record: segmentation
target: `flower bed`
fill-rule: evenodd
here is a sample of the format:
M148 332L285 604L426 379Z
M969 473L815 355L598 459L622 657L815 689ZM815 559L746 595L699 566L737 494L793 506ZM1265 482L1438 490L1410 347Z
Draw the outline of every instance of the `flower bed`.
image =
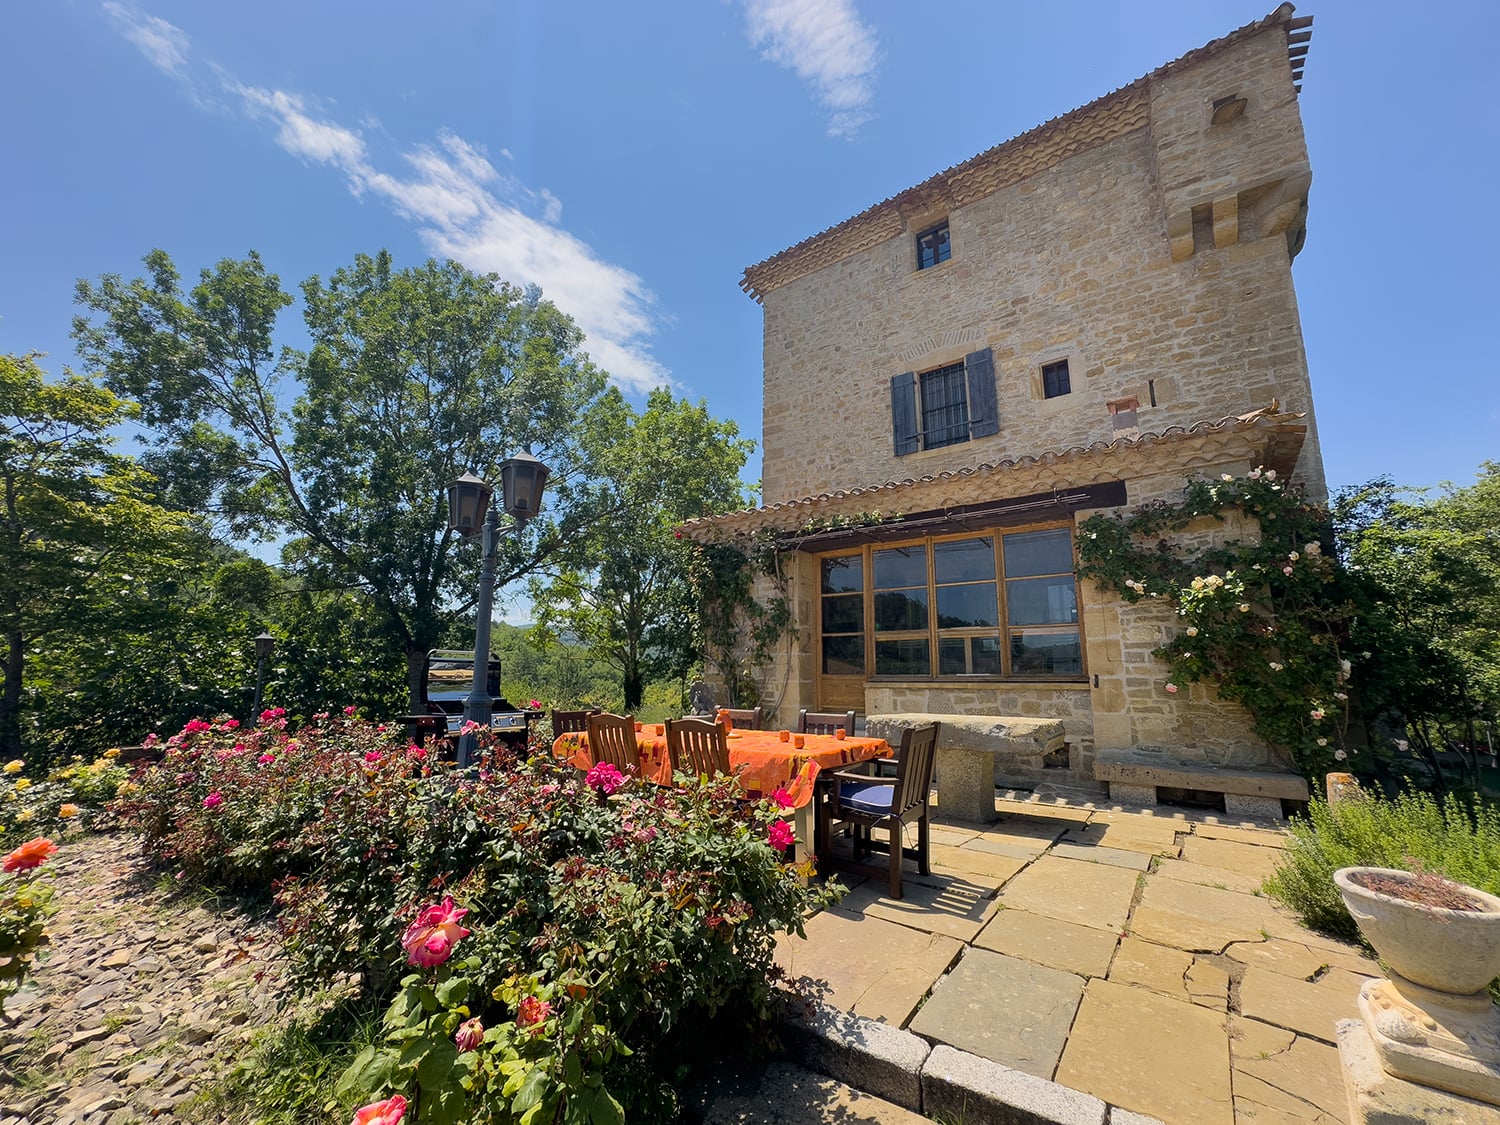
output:
M288 986L306 996L352 979L366 996L389 1002L383 1041L360 1054L337 1089L342 1105L402 1102L406 1121L645 1120L670 1113L677 1074L717 1036L707 1030L713 1021L734 1020L728 1041L742 1050L769 1014L775 937L801 930L801 917L819 898L780 857L791 830L776 801L746 802L730 780L690 783L671 789L599 772L587 785L576 771L538 748L528 760L487 747L484 767L466 774L447 773L393 732L343 716L323 717L293 733L271 714L252 731L211 723L190 724L120 806L152 852L188 879L275 894Z

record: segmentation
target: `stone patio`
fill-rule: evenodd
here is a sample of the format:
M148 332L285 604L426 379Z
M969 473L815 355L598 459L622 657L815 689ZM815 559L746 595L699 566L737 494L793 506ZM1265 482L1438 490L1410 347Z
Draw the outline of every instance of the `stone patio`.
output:
M1312 933L1257 890L1286 841L1279 827L1168 806L1137 810L1097 800L1040 799L1016 790L997 796L994 824L934 821L933 876L920 877L908 862L903 900L888 898L883 867L839 878L851 891L832 908L808 920L807 939L784 939L777 959L793 976L805 978L825 1003L908 1031L936 1046L973 1055L1173 1125L1242 1125L1287 1122L1332 1125L1347 1121L1335 1021L1356 1017L1359 985L1379 970L1360 950Z

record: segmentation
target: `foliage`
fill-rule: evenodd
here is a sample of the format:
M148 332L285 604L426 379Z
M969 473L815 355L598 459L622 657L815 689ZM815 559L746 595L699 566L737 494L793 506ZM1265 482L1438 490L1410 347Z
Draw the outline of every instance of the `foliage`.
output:
M110 584L98 582L99 574L120 556L145 557L171 543L184 529L183 521L148 501L148 479L131 460L112 453L110 430L131 416L130 406L88 380L71 374L49 383L33 356L0 355L0 662L5 680L0 695L0 753L10 759L23 753L21 720L28 650L60 632L86 628L85 620L107 604Z
M768 1012L776 935L800 929L803 912L819 899L768 843L768 829L784 815L774 802L746 802L731 780L688 782L671 789L631 781L609 798L580 786L577 772L537 746L527 761L491 747L484 768L464 775L437 769L389 732L344 716L292 731L274 714L250 733L223 723L190 724L125 808L150 850L189 875L261 891L275 885L288 985L308 996L346 979L361 981L365 996L389 1003L384 1046L361 1054L341 1086L348 1103L396 1091L411 1099L414 1121L610 1120L618 1110L641 1120L669 1105L675 1072L715 1040L707 1021L732 1016L760 1024ZM412 947L401 927L445 894L467 909L460 958L396 980ZM461 1067L453 1037L459 1024L474 1018L483 1024L482 1041Z
M0 877L0 1018L3 1018L4 1000L21 986L40 949L47 944L46 918L56 910L51 903L51 868L43 872L40 868L57 848L50 840L38 837L17 848L6 857Z
M112 824L110 805L127 782L128 770L117 764L119 749L109 749L89 763L76 759L36 777L28 775L25 760L15 759L5 764L0 775L0 847L10 847L22 839L40 833L60 835L66 831L98 829Z
M1155 502L1120 518L1091 517L1079 527L1079 576L1094 580L1131 603L1160 598L1174 606L1184 628L1154 651L1166 663L1165 692L1200 680L1213 686L1220 698L1244 705L1258 734L1314 779L1359 750L1347 743L1351 693L1373 652L1361 629L1361 610L1367 599L1323 541L1329 535L1328 514L1276 480L1275 471L1257 469L1242 477L1190 481L1180 503ZM1201 537L1178 534L1202 519L1224 521L1230 513L1249 519L1242 536L1201 544Z
M1479 756L1500 715L1500 463L1488 462L1474 485L1462 489L1446 484L1438 497L1406 497L1386 479L1341 494L1335 506L1342 547L1351 569L1371 591L1365 616L1370 648L1380 655L1363 676L1362 699L1378 726L1395 731L1424 758L1434 782L1443 783L1441 751L1454 751L1463 765L1463 781L1475 788L1481 783Z
M530 446L554 472L544 513L501 544L500 584L574 548L602 510L578 434L605 388L605 377L585 357L578 328L534 289L522 290L446 261L398 271L385 251L302 286L310 353L275 346L276 318L292 299L255 254L205 270L187 294L169 257L158 249L145 258L149 277L128 281L114 275L78 285L77 300L97 318L74 321L79 351L102 371L110 386L135 398L155 446L149 460L182 506L221 518L235 534L291 535L284 560L315 589L362 590L406 660L410 705L419 700L425 661L448 621L472 613L479 547L447 530L444 485L468 469L495 481L502 458ZM282 407L294 387L299 392L290 411Z
M742 707L754 706L763 700L762 678L779 645L796 637L786 579L773 535L758 535L730 542L697 543L691 548L689 576L699 607L699 621L706 667L725 686L727 704ZM758 581L764 579L772 590L763 601L754 593Z
M1283 850L1281 865L1266 883L1266 890L1294 911L1308 926L1352 940L1359 934L1332 879L1333 872L1341 867L1366 866L1428 871L1494 894L1500 893L1500 812L1494 805L1452 794L1440 801L1430 794L1413 789L1389 799L1363 794L1329 804L1315 799L1305 817L1293 818L1289 846Z
M694 406L663 388L650 392L645 410L638 415L614 389L583 439L591 445L612 514L599 519L583 538L587 556L532 580L530 593L539 613L536 635L546 642L564 633L577 637L595 657L620 670L623 710L634 712L642 701L645 685L652 680L684 678L697 659L694 598L687 571L689 549L675 532L684 519L743 506L745 497L738 476L754 443L740 438L735 423L713 419L702 402Z

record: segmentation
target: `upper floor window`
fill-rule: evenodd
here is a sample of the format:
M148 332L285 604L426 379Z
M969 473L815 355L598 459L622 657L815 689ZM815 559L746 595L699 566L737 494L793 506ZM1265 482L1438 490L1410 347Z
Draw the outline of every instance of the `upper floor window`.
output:
M1068 361L1064 360L1043 365L1042 372L1043 397L1048 399L1070 394L1070 377Z
M948 221L943 222L918 234L917 241L918 269L927 269L950 259L951 247Z
M923 448L936 448L970 440L965 365L961 362L921 374L919 378L919 394L921 406L921 435Z
M892 378L891 383L894 452L898 457L924 449L935 449L998 433L999 428L992 351L987 348L967 355L962 361L921 373L906 373Z

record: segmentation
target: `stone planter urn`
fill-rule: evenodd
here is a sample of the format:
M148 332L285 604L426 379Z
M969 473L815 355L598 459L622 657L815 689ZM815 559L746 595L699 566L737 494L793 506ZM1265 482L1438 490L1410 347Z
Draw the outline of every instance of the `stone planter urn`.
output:
M1500 1011L1490 999L1487 986L1500 972L1500 898L1461 884L1447 883L1444 890L1473 906L1471 910L1432 905L1431 881L1394 869L1356 867L1337 870L1333 878L1361 932L1391 971L1390 979L1369 980L1361 989L1358 1006L1382 1067L1396 1077L1500 1105Z

